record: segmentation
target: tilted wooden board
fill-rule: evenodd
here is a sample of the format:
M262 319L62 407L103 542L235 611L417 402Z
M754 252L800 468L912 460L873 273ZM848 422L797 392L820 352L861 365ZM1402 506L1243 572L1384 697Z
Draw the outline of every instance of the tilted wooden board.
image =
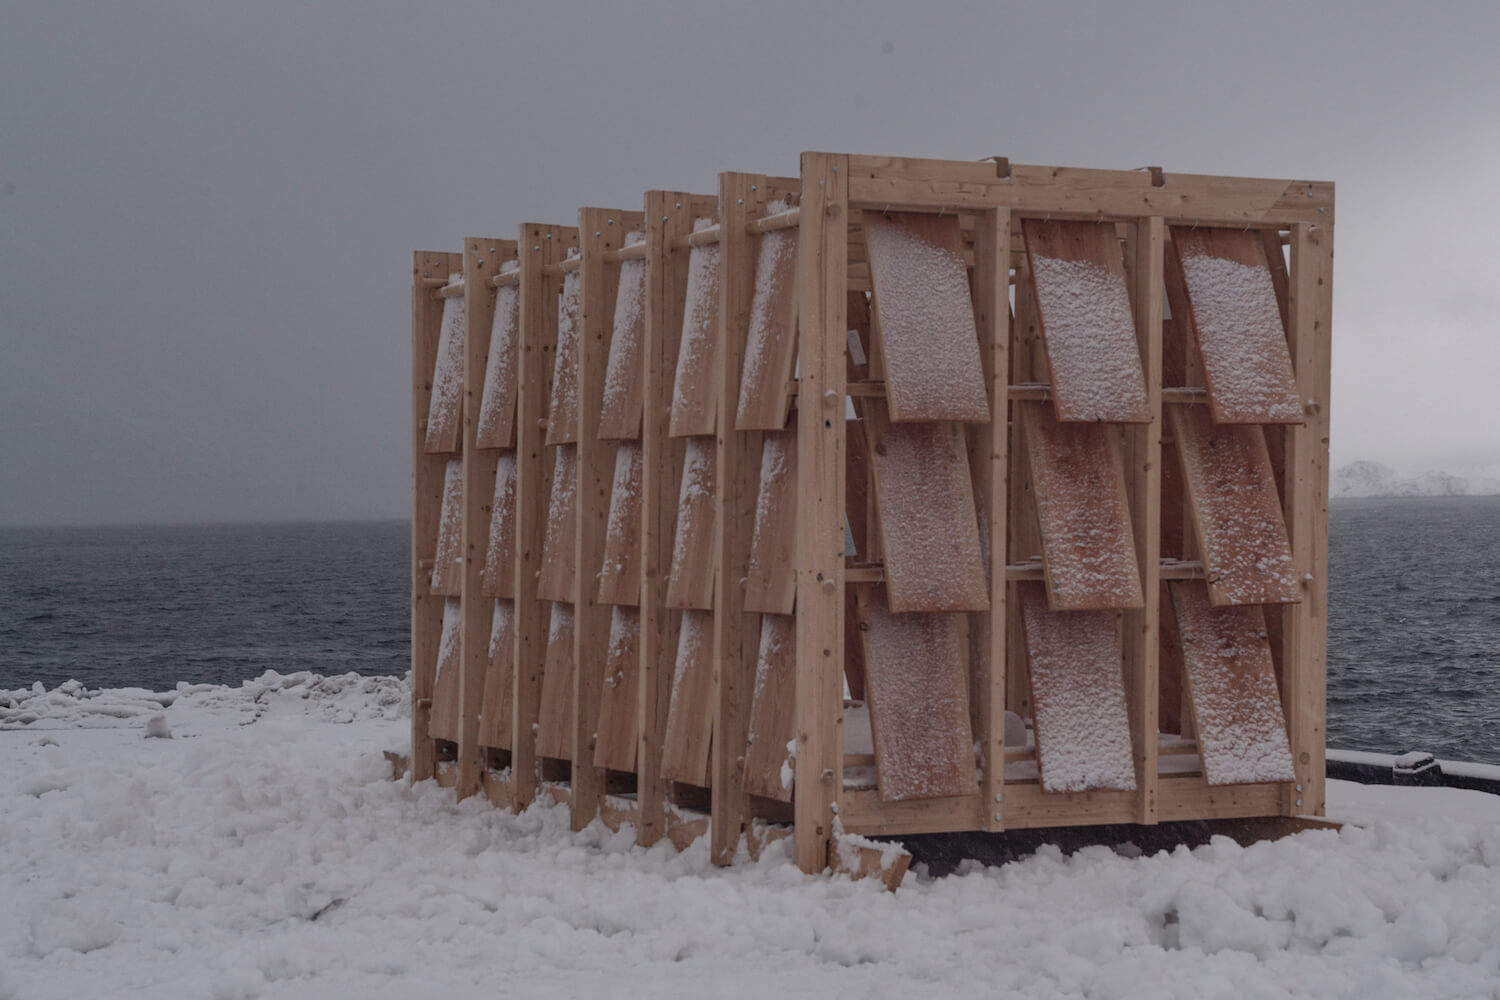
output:
M575 577L575 560L574 547L576 523L577 472L576 444L555 447L552 487L536 595L543 600L572 601Z
M1188 315L1177 319L1187 323L1197 344L1215 423L1299 423L1303 417L1282 316L1260 233L1233 229L1172 226L1171 234L1175 257L1169 252L1169 278L1182 281Z
M508 600L495 600L488 649L488 668L486 672L482 697L479 736L479 745L507 750L512 746L511 728L514 664L514 604Z
M790 402L790 380L794 377L797 347L797 309L796 282L798 233L795 228L769 232L761 236L755 271L752 302L742 371L736 426L737 430L780 430L785 426Z
M492 500L482 587L485 597L515 598L516 472L516 459L513 451L505 451L497 457L496 480Z
M958 425L950 423L890 423L881 400L871 398L865 405L866 434L871 456L886 580L891 609L897 613L982 610L988 607L988 590L982 562L971 475L963 433Z
M619 605L635 605L639 604L641 539L641 512L640 507L643 471L643 454L639 443L623 442L617 449L606 532L604 552L599 577L598 602Z
M646 261L633 259L622 261L600 411L599 437L603 439L635 440L640 438L644 395L642 360L643 356L646 295ZM628 236L626 246L633 244Z
M797 433L794 425L790 430L765 433L762 445L758 498L744 593L745 611L785 615L792 614L795 601L796 489Z
M455 452L459 449L462 418L463 365L466 322L464 300L461 295L443 299L438 351L434 371L423 449L427 453Z
M867 693L870 709L880 799L887 802L977 794L978 780L968 702L968 649L960 614L892 614L887 606L883 587L857 586L863 630Z
M432 593L457 597L461 592L462 575L462 537L463 474L461 459L453 458L446 463L439 527L431 576Z
M1099 424L1061 423L1044 402L1017 402L1016 407L1024 435L1040 531L1048 602L1054 610L1075 610L1142 607L1144 603L1120 446L1108 427Z
M575 443L578 439L579 378L578 364L581 317L580 299L582 271L578 269L564 273L562 293L558 305L558 327L548 422L545 443L551 445Z
M713 612L689 610L682 613L674 677L662 751L661 774L668 779L701 786L709 784L714 685L712 654Z
M873 301L891 421L937 421L986 422L991 418L982 376L977 332L958 218L952 215L865 212L863 216L873 290Z
M715 443L712 437L693 437L687 441L680 487L674 546L666 599L668 607L706 610L712 607L716 548L714 544L715 518L714 503Z
M476 446L484 448L507 448L515 446L515 426L519 293L519 286L510 285L497 288L495 306L476 430Z
M1113 223L1025 219L1022 225L1035 295L1038 324L1050 374L1052 394L1058 419L1065 421L1149 422L1150 410L1121 251Z
M536 752L539 756L563 759L572 758L574 678L574 634L575 616L572 604L557 601L552 604L548 640L545 656L539 715L537 725Z
M610 631L605 660L594 762L596 766L621 771L634 771L636 767L638 724L637 703L640 625L639 610L633 607L617 606L612 611Z
M714 434L716 430L717 384L715 372L719 356L719 273L720 249L715 243L691 248L682 329L677 358L669 427L669 434L675 437ZM699 228L709 220L700 220L694 227Z
M1173 406L1169 407L1188 499L1188 506L1213 605L1298 603L1302 597L1262 429L1256 425L1213 425L1206 406Z
M1042 584L1024 581L1017 584L1023 621L1034 710L1034 723L1041 788L1047 792L1075 792L1096 789L1132 790L1137 786L1122 667L1123 661L1118 620L1113 611L1050 611Z
M1262 607L1254 606L1212 607L1202 580L1171 581L1170 587L1201 759L1207 783L1213 785L1295 781L1283 707L1275 678Z
M760 638L745 759L745 789L750 794L787 802L792 800L792 788L789 743L794 740L796 727L795 702L795 617L791 615L764 614L761 619Z
M444 603L441 634L438 646L438 656L431 713L429 719L429 732L433 738L456 742L459 736L459 666L461 619L459 598L448 598Z

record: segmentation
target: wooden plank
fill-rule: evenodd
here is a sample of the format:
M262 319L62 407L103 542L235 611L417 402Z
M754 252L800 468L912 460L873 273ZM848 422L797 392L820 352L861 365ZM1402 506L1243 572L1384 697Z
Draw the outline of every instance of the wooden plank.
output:
M488 543L484 560L483 594L490 597L515 598L516 518L516 457L514 451L504 451L497 455L495 461L494 488L489 511Z
M1173 266L1180 271L1186 311L1181 318L1195 339L1206 382L1215 423L1297 423L1304 415L1293 373L1281 312L1261 236L1251 231L1173 226L1172 231Z
M714 689L712 654L713 624L711 611L688 610L682 614L671 698L664 736L661 769L664 778L701 786L709 785L710 743L712 734Z
M1135 790L1136 773L1122 668L1122 651L1116 614L1111 611L1055 611L1048 608L1044 586L1032 581L1017 584L1028 654L1028 667L1034 705L1036 746L1042 787L1047 792L1072 792L1098 789Z
M671 569L666 601L670 608L712 609L716 550L714 543L715 521L715 481L716 449L713 437L692 437L687 442L678 497L676 526Z
M603 388L599 422L599 437L608 439L635 440L640 437L644 391L643 371L646 301L646 260L625 260L620 266L607 365ZM632 245L632 238L639 237L639 242L644 243L644 233L634 232L627 236L626 245Z
M671 408L671 433L673 437L711 435L716 431L717 401L715 396L718 338L720 248L715 244L691 248L687 282ZM705 227L708 220L700 219L695 222L695 229Z
M424 450L429 453L451 453L459 450L461 435L465 318L464 300L460 297L443 298L441 329L432 377L432 387L426 423ZM461 269L453 275L461 279ZM450 286L462 283L450 280Z
M751 308L734 426L739 430L779 431L785 427L790 403L788 384L794 376L797 350L797 297L796 288L798 235L795 229L782 229L758 236ZM777 203L766 208L772 215L785 209L785 203Z
M766 434L762 442L758 492L749 562L744 588L744 603L747 610L762 613L789 615L793 612L796 593L795 553L796 524L797 431L794 422L790 429Z
M1188 736L1192 728L1183 729L1185 720L1183 710L1186 704L1180 643L1176 627L1175 615L1171 611L1170 596L1167 592L1167 581L1163 580L1159 585L1158 615L1159 709L1159 729L1164 733Z
M604 673L594 757L595 766L620 771L635 771L638 750L638 704L640 617L638 608L617 605L612 610L609 639L604 661Z
M577 524L578 470L577 445L560 445L553 449L553 471L540 573L537 584L537 595L544 600L567 601L572 597L575 583L575 557L574 548Z
M496 599L493 603L488 651L489 662L485 680L478 739L480 746L508 750L511 746L511 700L513 696L515 643L514 628L514 601Z
M867 836L896 836L921 833L935 833L978 830L982 828L981 810L986 809L977 793L938 799L920 799L891 802L881 799L877 790L846 790L840 816L845 832Z
M1215 605L1296 603L1302 596L1261 427L1253 425L1214 425L1206 408L1197 406L1174 406L1170 409L1179 458L1187 487L1188 511L1208 580L1211 602Z
M1022 225L1037 304L1037 317L1050 374L1051 392L1059 421L1149 422L1151 416L1122 255L1113 225L1083 222L1025 219Z
M1257 606L1212 607L1207 587L1200 581L1171 581L1170 586L1204 774L1210 785L1295 781L1284 713L1274 674L1262 609Z
M1034 491L1049 604L1054 610L1080 610L1144 606L1122 458L1117 437L1103 424L1062 424L1044 403L1023 402L1015 404L1025 440L1027 463Z
M432 593L455 597L460 594L463 574L462 555L463 498L463 464L461 458L453 457L445 463L441 509L437 540L431 575Z
M574 642L575 615L573 605L558 600L552 604L536 734L537 756L569 760L573 749L573 706L575 685Z
M791 803L793 769L789 749L794 744L796 732L795 680L796 672L796 618L791 615L766 614L761 617L761 628L745 762L745 788L749 794Z
M582 277L581 269L565 272L562 281L562 292L557 304L558 314L557 336L550 404L545 442L551 446L578 442L579 384L578 353L580 340Z
M867 686L880 796L884 802L975 794L978 782L968 702L968 648L961 616L952 614L894 614L888 609L883 587L861 586L858 591L864 638Z
M642 515L641 499L643 468L643 451L637 442L622 442L616 450L603 552L599 574L598 599L601 603L620 605L637 605L639 601Z
M989 606L972 485L963 433L958 425L950 423L891 423L882 400L867 400L865 422L877 502L884 567L892 610L896 613L983 610Z
M496 289L479 411L476 445L482 448L509 448L514 446L515 434L516 385L520 289L518 285L508 285Z
M892 422L926 421L986 422L989 416L971 298L957 217L947 216L866 213L864 223L874 290L873 302Z
M432 738L457 743L459 736L459 715L460 679L459 674L461 619L460 600L450 596L444 602L442 626L438 647L431 718L428 728Z

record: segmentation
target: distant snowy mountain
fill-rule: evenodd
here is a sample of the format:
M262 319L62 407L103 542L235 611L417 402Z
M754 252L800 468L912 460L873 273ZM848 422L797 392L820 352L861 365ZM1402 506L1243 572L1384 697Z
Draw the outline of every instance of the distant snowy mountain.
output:
M1334 470L1329 490L1334 498L1467 496L1500 494L1500 480L1486 476L1466 476L1443 471L1429 471L1413 477L1403 477L1390 467L1377 462L1361 460Z

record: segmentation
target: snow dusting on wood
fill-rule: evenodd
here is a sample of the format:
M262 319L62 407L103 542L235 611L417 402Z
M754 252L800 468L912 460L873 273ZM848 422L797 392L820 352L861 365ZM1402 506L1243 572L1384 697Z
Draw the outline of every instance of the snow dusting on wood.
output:
M796 727L795 706L795 616L767 614L762 617L745 761L745 788L748 793L782 801L791 801L792 784L782 780L789 761L788 744L794 740Z
M459 596L462 580L462 552L463 464L461 459L453 458L446 461L440 519L431 576L431 589L436 594Z
M458 738L459 720L459 670L460 640L462 628L460 599L446 598L444 605L433 691L433 703L429 720L429 731L435 738L456 742Z
M580 308L581 268L564 273L561 297L558 304L557 336L546 443L552 445L576 442L578 437L579 375L578 366L581 319Z
M480 713L479 745L507 750L511 747L511 716L514 656L514 603L508 600L495 600L492 614L492 623L488 646L488 669L486 673Z
M663 743L661 773L667 779L703 786L709 783L710 744L714 714L713 708L714 680L712 657L713 612L690 610L682 613L670 705Z
M516 529L516 459L513 451L504 451L497 458L495 484L492 500L483 577L484 593L488 596L511 598L515 597L514 552Z
M574 607L570 604L558 600L552 604L548 641L545 656L537 732L536 753L541 756L571 760L573 733L574 667L575 659L574 642L575 622Z
M556 601L572 601L575 576L575 553L577 478L577 457L575 444L555 447L551 492L537 592L538 598Z
M634 605L639 603L641 536L641 511L640 506L643 469L643 453L639 444L625 441L617 447L602 562L598 577L599 583L598 599L601 603Z
M501 448L514 446L516 397L519 290L516 285L506 285L497 289L476 432L476 446L488 448Z
M621 263L606 370L604 378L599 429L600 439L634 440L640 437L644 392L642 368L646 295L646 261L632 258ZM640 233L630 233L626 240L627 247L639 242Z
M637 701L640 620L638 610L632 607L616 606L612 612L600 700L600 714L596 734L594 766L615 770L633 771L636 764L638 724Z
M710 435L716 432L717 382L715 368L718 358L718 329L720 248L716 243L691 248L683 318L674 383L669 432L671 436ZM712 219L700 219L695 222L694 231L712 226Z
M463 295L444 298L443 303L437 355L433 376L423 451L429 454L458 451L461 426L461 410L464 373L465 307ZM454 273L449 280L449 285L462 284L462 276Z
M761 235L754 277L752 302L742 372L736 426L738 430L780 430L785 426L790 397L789 383L793 375L797 349L797 308L796 285L798 229L782 229ZM767 206L767 214L773 215L787 210L786 202L777 202Z
M744 606L747 611L787 615L792 613L795 600L796 482L797 456L796 429L767 433L763 439L757 504L744 593Z
M668 584L667 601L668 607L706 609L712 608L715 561L714 533L715 529L714 490L716 447L713 437L693 437L687 441L678 501L678 509L672 561Z

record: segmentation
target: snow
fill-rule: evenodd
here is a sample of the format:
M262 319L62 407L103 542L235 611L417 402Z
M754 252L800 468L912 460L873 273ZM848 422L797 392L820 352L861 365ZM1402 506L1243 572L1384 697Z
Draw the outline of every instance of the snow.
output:
M1046 353L1059 417L1069 420L1138 420L1148 414L1144 376L1123 272L1116 272L1088 259L1069 260L1033 254L1031 260Z
M581 316L581 269L576 269L565 273L558 308L558 323L547 439L548 445L577 441L578 407L578 365Z
M440 509L440 520L432 569L429 579L434 592L442 594L454 594L458 592L461 574L463 471L462 458L451 458L445 463L444 486Z
M439 446L446 444L458 423L464 373L465 301L461 295L443 299L438 345L429 408L425 448L429 452L441 450ZM448 285L462 284L462 274L454 274L449 277Z
M601 436L616 438L635 438L639 436L643 397L640 388L644 342L644 324L646 289L646 261L631 259L621 264L607 361L602 393Z
M672 436L713 434L716 427L715 364L717 360L720 248L716 243L690 248L683 323L674 380L670 430ZM694 225L695 232L713 225L711 219L698 219Z
M1151 855L1089 847L1069 857L1052 848L995 869L970 864L946 879L910 872L896 894L872 880L802 876L789 861L789 844L773 844L757 862L715 869L701 840L679 854L666 841L647 850L597 824L572 833L565 809L542 803L515 817L476 797L460 803L436 784L392 782L380 750L406 746L408 689L396 678L267 673L239 688L181 685L177 691L0 691L0 703L38 719L0 738L0 997L15 1000L111 996L317 998L660 996L866 996L990 994L1047 997L1358 997L1362 999L1494 997L1500 965L1500 797L1452 789L1371 787L1329 782L1332 817L1359 825L1242 848L1228 840ZM177 740L143 740L144 719L165 709ZM94 711L105 704L133 713L119 718Z
M516 396L519 289L512 284L497 289L477 426L477 444L483 447L506 447L512 440Z
M784 396L784 384L791 378L797 328L795 291L798 232L794 228L771 231L762 236L757 256L737 415L737 429L751 429L752 408L763 404L767 398L778 399ZM767 215L774 215L789 209L784 200L767 206ZM767 368L774 360L776 368Z

